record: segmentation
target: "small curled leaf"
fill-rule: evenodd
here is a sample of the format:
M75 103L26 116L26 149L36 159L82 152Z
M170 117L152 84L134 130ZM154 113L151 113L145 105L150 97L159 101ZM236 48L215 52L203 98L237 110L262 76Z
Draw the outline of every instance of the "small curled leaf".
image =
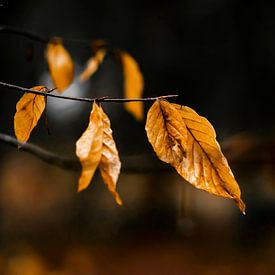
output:
M99 67L102 63L106 54L106 50L104 49L99 49L99 50L95 52L94 56L89 59L87 63L87 65L85 69L81 74L79 78L81 82L87 81L98 69Z

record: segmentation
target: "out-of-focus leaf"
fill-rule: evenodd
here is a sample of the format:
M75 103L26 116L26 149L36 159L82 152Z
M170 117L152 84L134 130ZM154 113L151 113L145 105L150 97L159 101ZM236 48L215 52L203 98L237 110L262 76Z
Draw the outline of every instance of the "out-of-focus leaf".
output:
M116 190L117 179L120 173L121 164L119 158L118 152L112 135L112 131L110 125L110 120L101 107L94 103L90 118L89 126L88 127L76 144L76 153L82 165L82 170L78 185L78 192L88 187L98 166L100 168L101 175L109 190L114 195L116 202L122 206L122 202Z
M67 50L64 47L60 38L53 38L48 44L45 52L46 60L47 60L50 73L53 82L59 92L63 92L71 83L74 77L74 65L71 57Z
M102 113L99 106L94 102L93 106L88 127L79 139L76 144L76 154L81 162L82 168L81 176L80 176L78 184L78 191L82 191L82 190L87 188L90 183L100 161L102 152L103 128Z
M102 63L106 54L106 49L99 49L99 50L95 52L94 56L89 59L87 63L87 65L85 69L81 74L79 78L81 82L87 81L98 69L99 67Z
M121 51L120 53L123 70L124 80L124 97L127 99L134 98L138 98L142 97L144 83L143 76L135 59L129 54L127 52ZM144 116L143 109L143 102L126 102L124 106L126 110L134 116L138 121L142 120Z
M22 97L18 102L16 106L16 113L14 117L14 126L15 134L18 140L22 142L27 142L29 138L32 131L37 124L45 108L45 96L28 93L25 93ZM42 86L37 86L32 88L33 90L40 91L46 91L46 87Z
M244 214L245 211L245 205L241 199L241 192L226 159L222 153L219 145L216 139L216 134L213 127L206 118L200 116L191 108L169 103L164 101L154 103L148 113L146 127L148 138L159 158L164 161L172 165L181 176L197 188L208 192L215 195L233 199ZM174 143L178 138L175 139L176 133L179 137L179 126L175 127L169 121L174 121L172 115L178 114L182 119L181 126L186 129L186 138L181 142ZM162 128L167 128L171 126L175 134L168 133L166 135ZM171 113L166 111L163 107L165 105L176 110Z
M120 205L122 205L122 202L116 190L116 186L118 177L120 173L121 164L115 142L112 135L112 132L109 118L101 108L102 113L103 125L103 141L102 154L99 166L102 178L107 185L110 192L114 195L116 202Z

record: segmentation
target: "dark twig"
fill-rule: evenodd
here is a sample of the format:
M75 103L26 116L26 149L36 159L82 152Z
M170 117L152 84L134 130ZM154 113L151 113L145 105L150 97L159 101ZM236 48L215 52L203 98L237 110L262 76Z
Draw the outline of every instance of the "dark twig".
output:
M8 89L23 92L29 93L46 96L47 97L52 97L62 99L63 99L86 102L90 102L90 103L95 101L100 102L113 102L122 103L126 102L147 101L153 101L158 99L162 99L173 98L178 97L178 95L168 95L155 97L145 98L122 99L118 99L105 97L94 98L90 98L72 97L53 94L49 93L56 89L48 89L47 87L45 92L37 91L19 86L6 83L2 82L0 82L0 86Z
M75 160L61 157L53 153L39 147L30 143L22 143L20 142L15 138L11 136L4 134L0 134L0 141L1 141L16 148L20 148L20 150L28 152L34 155L45 162L59 167L63 169L70 170L79 171L81 167L79 162Z
M13 34L20 36L25 37L32 40L42 43L46 44L50 41L51 37L41 35L35 32L23 29L16 27L8 26L4 25L0 25L0 32L4 33ZM90 47L92 39L88 40L79 39L67 38L62 38L62 39L65 43L76 44L80 44L85 47Z
M0 25L0 32L6 33L10 33L15 34L21 36L23 36L32 40L34 40L43 43L48 43L49 41L49 37L46 37L31 31L26 30L15 27L2 25L1 27Z
M75 159L65 158L55 154L40 147L36 145L29 143L21 143L15 138L11 136L4 134L0 134L0 141L11 146L16 148L20 147L20 151L24 151L29 153L37 157L41 160L51 165L53 165L65 170L80 172L81 168L81 165L79 161ZM124 157L122 160L123 165L121 171L121 172L126 173L147 173L162 172L172 171L171 167L164 165L155 158L157 157L152 158L151 156L147 155L146 156L142 155L141 157ZM146 158L145 165L139 166L138 163L143 163Z

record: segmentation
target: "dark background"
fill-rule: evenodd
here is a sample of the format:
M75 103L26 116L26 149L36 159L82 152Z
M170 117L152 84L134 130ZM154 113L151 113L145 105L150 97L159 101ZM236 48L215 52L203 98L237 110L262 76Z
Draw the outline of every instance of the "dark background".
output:
M272 261L275 255L274 132L275 38L275 5L270 1L191 0L163 2L157 1L24 1L0 0L0 24L24 28L46 36L59 36L81 42L64 43L75 63L77 76L92 53L81 41L100 38L108 40L112 46L128 51L138 61L145 80L144 97L178 93L180 97L176 102L190 106L210 120L216 129L218 138L241 188L247 207L247 216L242 216L231 201L211 196L193 188L173 173L146 173L122 174L119 181L118 190L124 201L123 208L117 207L97 174L89 189L79 194L75 193L78 175L45 164L26 153L18 152L5 144L0 144L0 206L0 273L9 274L47 274L51 271L62 274L273 274L275 270ZM0 32L0 81L27 87L39 85L54 86L50 81L44 56L45 45L25 38ZM51 131L49 137L42 122L33 132L31 142L62 155L74 157L74 144L87 125L90 108L89 104L56 100L49 100L47 110ZM118 104L105 103L104 108L110 117L118 148L127 165L131 162L138 167L162 165L153 156L153 151L146 138L143 123L139 123ZM86 84L81 84L76 80L64 95L81 96L101 96L122 97L123 78L121 67L108 55L99 70ZM22 94L0 88L0 132L13 135L13 119L16 103ZM18 265L21 273L15 273ZM22 273L34 269L33 273ZM145 105L147 111L150 104Z

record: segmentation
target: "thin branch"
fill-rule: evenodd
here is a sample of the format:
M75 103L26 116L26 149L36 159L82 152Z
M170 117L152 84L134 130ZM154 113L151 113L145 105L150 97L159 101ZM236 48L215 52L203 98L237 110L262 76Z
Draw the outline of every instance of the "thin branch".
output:
M20 36L25 37L34 41L35 41L46 44L50 41L51 37L41 35L35 32L24 29L21 29L21 28L4 25L0 25L0 32L4 33L13 34ZM90 40L75 39L69 38L63 38L61 39L67 43L74 44L81 44L85 47L89 47L90 49L92 39Z
M81 166L79 162L75 160L61 157L53 153L39 147L30 143L22 143L15 138L11 136L4 134L0 134L0 141L16 148L20 148L20 150L28 152L32 154L45 162L59 167L66 170L70 170L79 171Z
M76 159L72 159L63 157L46 150L36 145L29 143L21 143L15 138L9 135L4 134L0 134L0 142L2 142L16 148L20 148L20 151L24 151L29 153L37 157L41 160L51 165L53 165L65 170L80 172L81 170L81 166L80 162ZM155 155L145 154L147 155L128 156L124 156L121 160L123 164L121 170L122 173L149 173L170 172L174 171L172 167L159 161ZM227 158L231 163L239 162L241 163L240 155L231 155L233 149L226 148L225 146ZM265 162L270 166L269 159L253 159L245 159L244 162L250 164L250 165L254 163L258 165L259 161ZM261 146L266 147L264 141L261 141L257 146ZM249 147L242 154L249 152L253 148ZM226 141L221 144L225 144L228 142Z
M24 151L29 153L37 157L41 160L51 165L53 165L65 170L80 172L81 170L81 165L79 161L75 159L65 158L44 149L36 145L29 143L21 143L15 138L9 135L4 134L0 134L0 141L11 146L15 148L20 148L20 151ZM151 156L141 156L140 161L131 157L125 157L122 159L122 163L127 164L122 166L121 172L126 173L147 173L162 172L172 171L171 167L164 165L157 160L156 157L152 158ZM139 166L137 163L146 163L146 165ZM144 162L145 158L147 160Z
M37 91L19 86L6 83L2 82L0 82L0 87L3 87L12 90L22 92L30 93L38 95L42 95L48 97L52 97L62 99L78 101L86 102L90 102L90 103L95 101L100 102L111 102L122 103L126 102L147 101L153 101L158 99L162 99L173 98L178 97L178 95L168 95L155 97L145 98L134 98L130 99L116 98L101 97L97 98L91 98L73 97L51 94L51 92L56 89L55 88L51 89L47 88L45 92Z
M2 25L1 27L0 25L0 32L7 33L15 34L21 36L43 43L48 43L50 39L48 38L50 37L46 37L31 31L30 31L15 27Z

